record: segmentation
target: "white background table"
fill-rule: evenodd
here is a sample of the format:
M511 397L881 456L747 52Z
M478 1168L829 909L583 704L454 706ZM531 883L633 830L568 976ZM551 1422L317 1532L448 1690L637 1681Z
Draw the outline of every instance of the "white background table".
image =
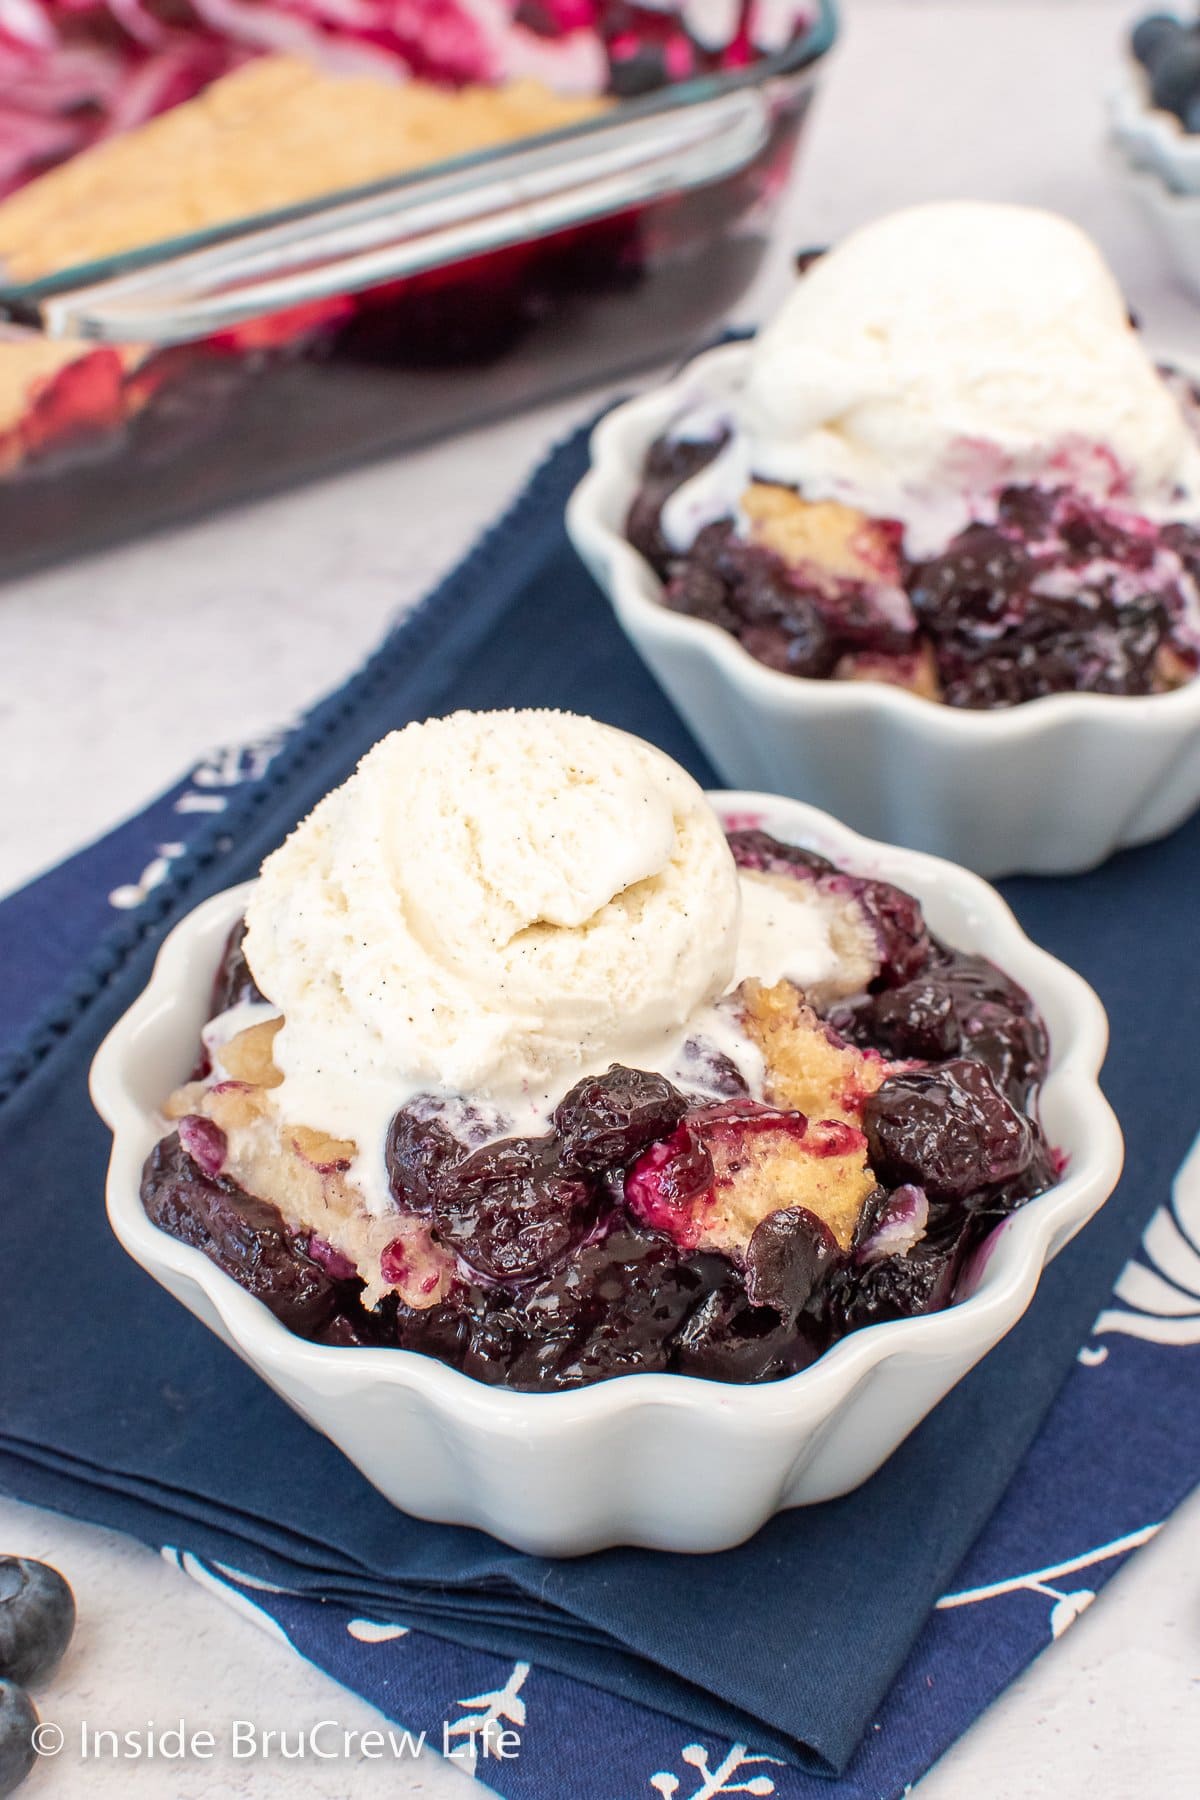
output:
M420 596L510 495L524 472L591 404L579 397L441 446L0 590L0 765L6 773L0 892L18 884L143 804L212 745L272 731L349 673L396 616ZM1200 353L1200 315L1173 288L1156 243L1104 166L1101 97L1112 76L1121 28L1137 0L847 0L844 39L820 102L775 256L742 311L757 320L785 290L788 249L828 241L874 213L921 198L975 196L1041 203L1071 214L1100 240L1144 322L1162 342ZM1200 1496L1194 1497L1067 1635L1010 1690L917 1788L922 1800L1175 1800L1198 1792L1195 1751L1200 1740ZM49 1557L72 1578L82 1618L69 1658L41 1702L44 1718L126 1729L185 1718L195 1728L240 1718L287 1729L333 1717L349 1729L379 1722L368 1708L138 1545L34 1510L0 1501L0 1549ZM67 1752L29 1782L30 1800L58 1795L209 1797L273 1793L287 1800L361 1792L464 1800L479 1789L431 1756L418 1763L80 1764Z

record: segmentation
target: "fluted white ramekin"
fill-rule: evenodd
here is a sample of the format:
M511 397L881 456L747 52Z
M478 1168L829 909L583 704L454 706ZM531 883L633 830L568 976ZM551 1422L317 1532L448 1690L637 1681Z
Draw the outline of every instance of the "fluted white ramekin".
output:
M727 630L664 607L660 580L624 534L646 449L692 402L732 397L742 381L749 347L737 343L700 355L673 381L612 410L592 434L591 469L570 499L566 524L577 550L608 597L624 629L725 779L740 786L773 789L820 806L863 832L954 859L990 877L1019 872L1073 873L1096 865L1119 847L1147 842L1177 827L1200 803L1200 681L1152 698L1063 693L993 712L952 708L880 682L809 679L781 673L755 660Z
M106 1198L111 1225L128 1252L351 1460L396 1506L421 1517L477 1527L529 1552L566 1556L625 1543L689 1552L718 1550L740 1542L778 1510L843 1495L871 1475L927 1413L1022 1316L1047 1262L1101 1206L1116 1184L1122 1161L1121 1131L1097 1083L1108 1031L1100 1001L1080 977L1029 941L1000 897L980 879L938 860L866 841L810 807L753 793L714 796L723 816L818 850L845 867L893 880L920 897L932 930L956 945L991 956L1031 992L1049 1027L1053 1055L1041 1107L1049 1137L1069 1158L1061 1182L1004 1222L973 1266L969 1295L943 1313L868 1327L839 1342L810 1369L780 1382L744 1388L670 1374L634 1374L566 1394L523 1394L486 1386L428 1357L400 1349L324 1347L291 1335L264 1306L204 1256L151 1224L138 1199L142 1164L165 1128L157 1108L189 1071L225 938L246 904L250 884L216 895L184 919L164 941L148 987L103 1043L92 1068L93 1101L114 1134Z
M1167 190L1176 195L1200 195L1200 134L1189 133L1177 116L1153 104L1145 71L1130 56L1106 100L1110 133L1114 145L1134 168L1154 172Z

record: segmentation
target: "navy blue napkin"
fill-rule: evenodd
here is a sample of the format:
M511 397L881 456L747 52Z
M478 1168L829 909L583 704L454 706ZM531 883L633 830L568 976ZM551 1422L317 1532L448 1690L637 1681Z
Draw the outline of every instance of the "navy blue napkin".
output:
M163 930L206 895L252 873L263 855L378 736L409 719L459 706L556 705L587 711L653 739L711 784L712 772L636 658L562 536L561 508L586 459L578 437L545 466L511 514L351 683L318 708L266 770L195 836L164 879L49 1000L47 966L60 978L94 935L95 876L68 862L0 908L0 949L16 1013L44 1000L42 1014L0 1064L0 1189L7 1282L0 1385L0 1487L23 1498L190 1550L263 1581L428 1627L454 1642L507 1657L522 1656L725 1737L744 1738L825 1772L844 1768L931 1608L1004 1491L1152 1207L1165 1193L1196 1126L1189 1057L1200 1023L1193 946L1200 824L1076 881L1014 881L1005 889L1030 933L1083 971L1103 993L1114 1028L1107 1086L1128 1130L1130 1174L1110 1206L1049 1271L1025 1320L863 1489L839 1502L779 1517L742 1549L698 1560L622 1550L564 1563L524 1557L476 1533L410 1521L398 1513L128 1260L108 1234L101 1199L107 1139L85 1096L94 1046L143 985Z

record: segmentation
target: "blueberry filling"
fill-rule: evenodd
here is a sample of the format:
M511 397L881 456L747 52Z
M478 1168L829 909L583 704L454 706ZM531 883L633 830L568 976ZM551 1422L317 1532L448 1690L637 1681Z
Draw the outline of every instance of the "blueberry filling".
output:
M672 550L662 531L662 509L672 493L716 455L722 440L695 443L662 438L650 447L625 532L663 581L666 606L729 631L759 662L783 672L813 678L876 676L965 709L994 709L1065 691L1148 696L1195 676L1198 656L1182 625L1195 606L1200 557L1200 531L1182 522L1161 526L1093 504L1067 487L1010 486L997 497L994 520L970 523L936 556L915 562L900 555L878 581L784 560L775 550L741 536L730 517L705 525L685 555ZM903 590L908 612L881 597L882 590Z
M776 1380L806 1367L848 1331L950 1305L963 1262L998 1221L1053 1183L1058 1169L1036 1118L1037 1094L1048 1063L1048 1036L1024 990L984 958L956 951L933 938L913 897L752 829L729 834L736 863L765 876L811 883L852 903L876 942L875 975L864 992L829 1007L823 1026L832 1054L870 1053L876 1086L856 1097L850 1118L811 1116L751 1098L721 1052L691 1044L674 1076L617 1065L581 1079L560 1099L542 1136L498 1136L484 1106L420 1094L393 1116L384 1148L397 1232L380 1261L399 1291L416 1226L448 1274L425 1285L431 1304L393 1290L368 1310L353 1261L319 1235L291 1228L277 1207L245 1191L229 1174L224 1136L213 1121L188 1113L146 1162L142 1202L157 1225L201 1250L299 1334L331 1345L394 1345L435 1357L482 1381L536 1392L569 1388L635 1371L668 1371L733 1382ZM811 1197L841 1169L858 1178L850 1226ZM218 1004L252 995L236 932L216 983ZM789 1157L801 1157L818 1186L807 1190Z
M262 1002L264 998L251 973L244 954L245 922L241 919L229 934L215 978L211 999L211 1013L214 1017L239 1003Z
M269 1307L280 1321L301 1336L313 1336L330 1321L339 1304L338 1285L308 1255L297 1238L290 1234L277 1208L249 1194L226 1176L210 1176L184 1149L177 1133L158 1143L145 1165L141 1191L142 1204L153 1222L182 1241L202 1250L216 1265Z
M463 1160L447 1166L433 1189L432 1218L436 1240L454 1250L473 1274L498 1283L517 1282L536 1277L563 1262L588 1229L594 1218L596 1191L593 1181L574 1173L562 1160L557 1138L508 1138L484 1147Z

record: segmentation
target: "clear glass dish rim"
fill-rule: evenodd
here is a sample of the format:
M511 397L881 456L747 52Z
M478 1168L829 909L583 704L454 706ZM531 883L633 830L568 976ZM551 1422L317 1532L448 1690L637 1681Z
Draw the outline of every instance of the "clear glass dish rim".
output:
M486 148L370 184L340 189L292 207L245 215L215 227L142 245L108 258L73 265L27 283L0 283L0 312L18 316L59 292L97 283L230 240L250 232L320 215L349 201L418 188L425 181L458 171L486 170L496 151ZM744 88L759 87L805 73L830 51L838 34L837 0L811 0L814 15L808 26L783 49L742 68L708 74L669 86L646 98L624 101L595 118L524 138L503 147L508 150L578 139L617 119L656 118Z

